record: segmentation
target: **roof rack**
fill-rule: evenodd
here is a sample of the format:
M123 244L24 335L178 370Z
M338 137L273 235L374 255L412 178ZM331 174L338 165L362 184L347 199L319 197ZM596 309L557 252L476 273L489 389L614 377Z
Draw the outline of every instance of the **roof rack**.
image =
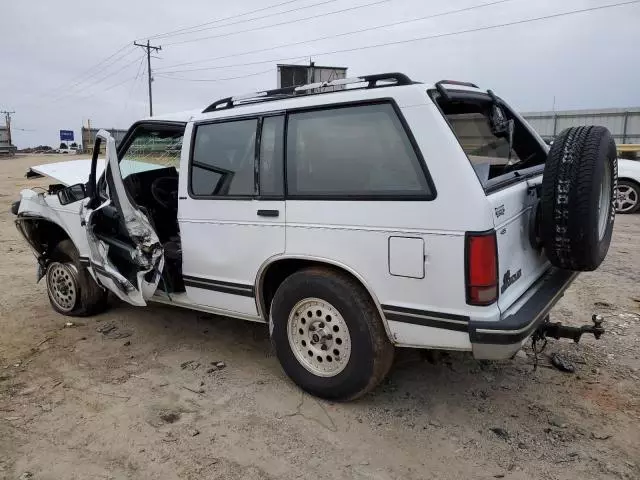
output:
M458 81L452 80L441 80L436 83L435 86L438 92L448 101L450 100L450 96L444 86L445 85L462 86L474 88L480 88L476 84L469 82Z
M232 108L241 104L247 104L313 94L333 93L328 91L316 91L319 89L330 87L338 87L360 83L366 83L367 85L359 88L374 88L384 86L391 86L410 85L415 83L406 74L395 72L393 73L387 73L340 79L331 81L319 82L298 86L287 87L276 89L261 91L243 95L223 98L213 103L204 109L202 113L206 113L218 110Z

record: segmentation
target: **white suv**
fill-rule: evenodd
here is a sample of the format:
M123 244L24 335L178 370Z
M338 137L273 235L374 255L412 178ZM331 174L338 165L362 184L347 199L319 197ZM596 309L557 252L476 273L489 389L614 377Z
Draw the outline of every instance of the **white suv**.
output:
M52 308L65 315L91 315L105 308L108 291L134 306L157 302L268 324L277 355L286 373L305 390L326 398L353 399L372 389L386 375L392 363L394 346L471 351L477 359L510 358L532 334L544 334L549 311L580 270L594 270L606 256L613 226L616 173L615 145L603 127L579 127L562 132L549 152L544 142L514 110L491 92L463 82L442 81L431 87L394 72L221 99L203 110L149 118L134 124L118 147L106 131L99 132L92 159L33 167L32 172L56 178L63 184L52 185L47 194L25 189L13 207L18 227L37 254L40 279L45 276Z

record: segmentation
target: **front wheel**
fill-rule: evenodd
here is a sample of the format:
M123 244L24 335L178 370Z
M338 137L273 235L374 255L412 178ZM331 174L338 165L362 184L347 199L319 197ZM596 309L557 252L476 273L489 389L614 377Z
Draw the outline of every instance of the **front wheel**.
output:
M80 264L78 251L70 240L64 240L57 245L52 254L45 276L48 295L52 307L59 313L69 316L90 316L104 311L107 307L108 292L101 288L95 281L85 267Z
M360 284L347 275L324 268L311 268L295 272L281 284L275 294L271 309L272 339L279 361L289 377L308 393L324 398L338 400L352 400L373 389L386 376L393 360L394 349L387 336L379 314L369 295Z

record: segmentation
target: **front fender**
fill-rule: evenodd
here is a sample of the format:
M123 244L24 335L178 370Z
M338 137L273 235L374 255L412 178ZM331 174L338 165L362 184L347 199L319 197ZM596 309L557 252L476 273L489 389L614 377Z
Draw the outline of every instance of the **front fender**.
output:
M39 222L47 222L64 232L64 237L70 239L75 245L81 256L88 256L89 248L85 230L81 224L80 212L85 200L66 205L61 205L57 196L26 189L21 191L21 196L18 207L16 222L18 228L32 247L37 252L37 256L43 254L45 249L44 245L49 243L46 238L37 239L33 237L33 229L24 228L28 223Z

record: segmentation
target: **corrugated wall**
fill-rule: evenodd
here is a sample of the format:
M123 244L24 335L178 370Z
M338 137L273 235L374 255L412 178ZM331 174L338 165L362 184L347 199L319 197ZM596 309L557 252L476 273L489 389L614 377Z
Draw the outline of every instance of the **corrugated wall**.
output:
M545 139L551 139L564 129L572 126L591 125L601 125L607 127L612 133L617 144L640 144L640 108L621 109L581 110L548 112L530 112L522 114L537 132Z
M89 129L83 126L81 130L82 146L83 150L86 154L92 152L93 147L95 143L96 134L101 129L95 128ZM119 129L106 129L114 138L117 146L123 138L127 132L127 130Z

